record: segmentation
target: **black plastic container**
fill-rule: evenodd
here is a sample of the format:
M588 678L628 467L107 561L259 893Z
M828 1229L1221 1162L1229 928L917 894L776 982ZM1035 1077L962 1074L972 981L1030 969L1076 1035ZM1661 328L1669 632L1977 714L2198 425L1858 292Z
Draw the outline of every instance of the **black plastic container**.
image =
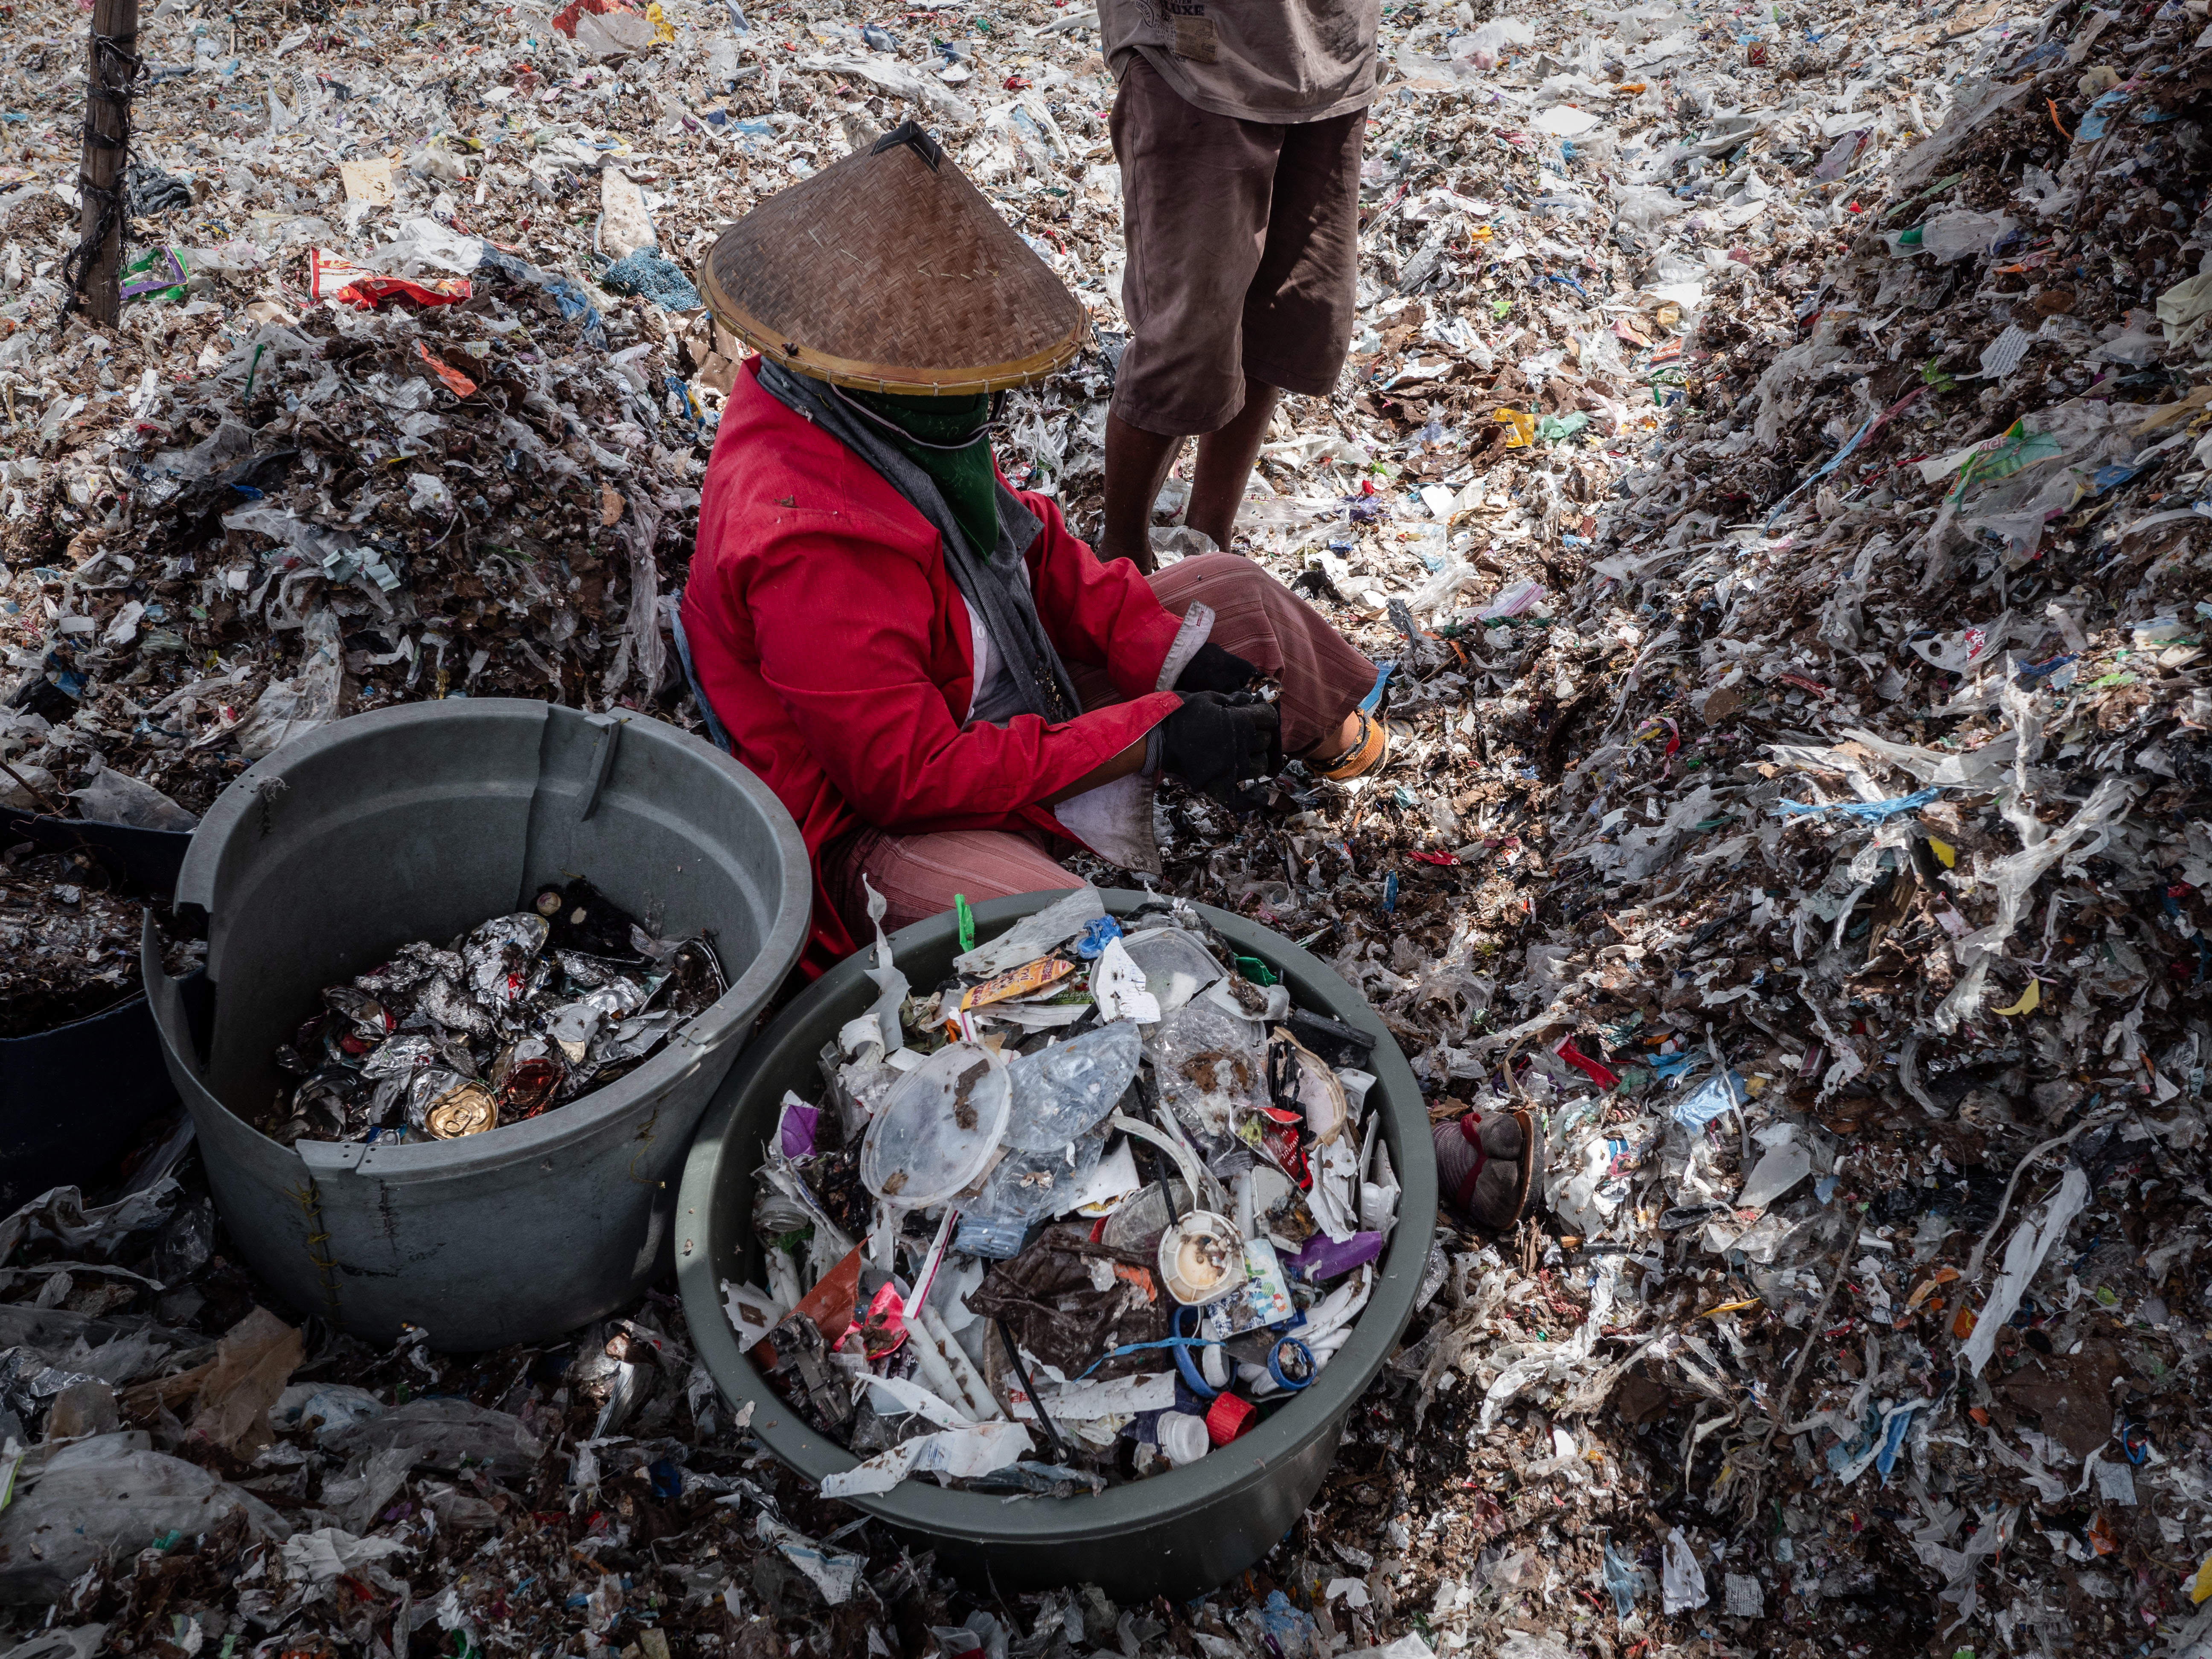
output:
M179 872L192 838L192 832L149 830L114 823L70 819L0 807L0 848L28 841L43 852L90 851L125 890L140 896L166 900L173 894Z
M161 1039L143 992L106 1011L30 1036L0 1040L0 1213L58 1185L74 1185L89 1190L108 1183L150 1121L181 1105L167 1071ZM197 970L179 985L188 1008L205 996L204 976Z
M55 1186L73 1184L88 1189L105 1185L151 1118L179 1106L147 998L143 992L97 1013L27 1036L0 1039L0 1213ZM171 894L191 834L56 817L0 807L0 848L29 842L44 852L88 851L122 891L143 899L166 900ZM185 984L188 999L199 995L197 973Z

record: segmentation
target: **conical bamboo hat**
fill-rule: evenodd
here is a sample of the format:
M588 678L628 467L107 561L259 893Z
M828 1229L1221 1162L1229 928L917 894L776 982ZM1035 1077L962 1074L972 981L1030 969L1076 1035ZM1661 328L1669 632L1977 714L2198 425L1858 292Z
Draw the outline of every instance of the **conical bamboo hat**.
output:
M702 293L717 319L768 357L796 372L844 386L908 394L968 394L1018 386L1042 377L1075 356L1090 325L1083 307L927 134L910 122L760 204L722 234L708 256Z

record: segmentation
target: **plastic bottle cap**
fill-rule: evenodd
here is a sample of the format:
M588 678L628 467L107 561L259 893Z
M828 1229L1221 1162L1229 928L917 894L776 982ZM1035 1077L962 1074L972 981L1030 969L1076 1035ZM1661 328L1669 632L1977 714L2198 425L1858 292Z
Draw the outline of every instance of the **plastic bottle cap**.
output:
M1204 1457L1212 1443L1207 1420L1190 1413L1174 1412L1162 1413L1158 1426L1158 1444L1171 1463L1179 1468Z
M1205 1425L1212 1444L1217 1447L1227 1445L1253 1424L1255 1408L1250 1402L1236 1395L1223 1393L1212 1402L1206 1415Z
M1319 1367L1316 1356L1304 1342L1293 1336L1284 1336L1270 1352L1267 1364L1267 1375L1279 1387L1290 1391L1303 1389L1311 1382Z

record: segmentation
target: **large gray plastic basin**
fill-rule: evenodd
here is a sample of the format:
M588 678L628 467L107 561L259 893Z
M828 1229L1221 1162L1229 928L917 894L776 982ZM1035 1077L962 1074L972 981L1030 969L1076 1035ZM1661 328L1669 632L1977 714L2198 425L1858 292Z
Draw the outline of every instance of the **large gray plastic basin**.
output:
M214 1197L244 1259L294 1306L373 1342L392 1341L404 1322L425 1329L437 1347L472 1351L548 1340L625 1304L665 1267L674 1183L694 1127L805 940L812 885L798 830L764 784L726 754L650 717L592 714L528 700L454 700L391 708L338 721L288 744L234 781L200 823L178 880L177 902L206 910L212 1029L193 1031L148 926L143 967L171 1076L193 1117ZM319 988L374 967L404 941L450 939L488 917L526 905L541 884L582 875L665 937L709 930L731 988L643 1066L607 1087L527 1122L452 1141L392 1146L307 1142L288 1150L251 1127L283 1081L271 1053L319 1004Z
M1403 1190L1398 1224L1380 1261L1380 1279L1351 1336L1315 1382L1249 1434L1183 1469L1088 1496L1012 1502L915 1480L852 1504L937 1551L939 1562L972 1583L1009 1593L1091 1581L1121 1601L1194 1596L1226 1582L1255 1563L1293 1526L1326 1477L1346 1417L1393 1350L1412 1312L1436 1223L1437 1178L1428 1117L1417 1082L1395 1042L1367 1003L1316 958L1273 933L1223 910L1198 907L1222 935L1279 972L1299 1003L1376 1035L1374 1102ZM810 1480L855 1466L857 1458L800 1420L744 1355L724 1312L720 1281L762 1282L759 1251L750 1221L756 1169L785 1090L821 1099L817 1051L877 996L856 956L823 977L759 1038L708 1111L684 1172L677 1237L678 1280L692 1340L726 1401L754 1404L753 1430L768 1449ZM949 915L911 926L890 939L899 964L917 988L940 983L958 946ZM977 904L978 936L985 939L1060 895L1042 892ZM1142 892L1108 890L1109 909L1126 915L1147 899Z

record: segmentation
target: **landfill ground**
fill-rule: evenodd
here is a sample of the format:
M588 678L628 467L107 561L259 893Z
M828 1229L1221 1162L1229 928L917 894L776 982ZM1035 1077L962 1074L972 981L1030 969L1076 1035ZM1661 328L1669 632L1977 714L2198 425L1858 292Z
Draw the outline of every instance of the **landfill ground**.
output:
M2205 3L1538 7L1489 18L1484 4L1391 6L1364 170L1361 331L1334 398L1288 400L1243 518L1242 546L1395 670L1389 769L1349 787L1286 775L1280 811L1237 824L1203 799L1165 797L1166 889L1248 913L1323 955L1373 999L1441 1115L1510 1096L1546 1115L1551 1153L1538 1222L1501 1240L1440 1231L1450 1274L1352 1418L1321 1498L1248 1577L1192 1605L976 1595L780 1468L715 1398L667 1292L553 1349L457 1358L363 1347L277 1305L231 1255L189 1146L147 1148L127 1194L53 1194L0 1225L0 1423L19 1455L0 1510L0 1627L17 1659L181 1654L1199 1656L2212 1654L2205 1170L2212 511L2212 38ZM663 4L556 33L542 7L149 6L130 252L177 250L182 275L102 331L63 316L88 10L14 0L0 28L0 805L175 829L254 759L325 720L412 698L520 694L699 724L667 640L730 353L682 288L726 221L909 114L927 123L1092 310L1100 348L1009 406L1004 470L1095 526L1121 258L1105 73L1079 2L908 11ZM131 992L136 926L98 868L0 845L0 1036ZM389 278L419 289L362 311L332 295ZM230 1517L204 1533L179 1523L210 1496Z

